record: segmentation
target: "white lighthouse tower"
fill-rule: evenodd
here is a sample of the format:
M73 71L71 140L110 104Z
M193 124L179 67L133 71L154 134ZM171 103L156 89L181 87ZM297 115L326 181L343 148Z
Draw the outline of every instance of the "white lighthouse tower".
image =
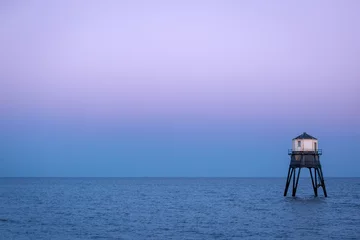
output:
M293 185L292 196L295 196L298 184L300 173L302 168L307 168L309 169L315 196L319 195L318 194L317 189L322 186L324 192L324 196L327 197L326 187L320 162L320 155L322 155L322 150L318 148L318 140L314 137L304 132L304 133L296 137L292 141L292 149L289 149L288 153L290 156L290 163L289 168L284 195L286 197L291 180L293 181ZM314 172L314 177L312 176ZM298 169L298 171L295 170Z

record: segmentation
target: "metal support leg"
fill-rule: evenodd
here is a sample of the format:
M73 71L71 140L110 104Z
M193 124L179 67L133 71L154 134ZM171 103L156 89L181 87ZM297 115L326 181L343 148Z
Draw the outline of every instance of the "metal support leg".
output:
M313 177L312 170L313 169L309 168L311 179L314 192L314 195L317 196L317 194L316 181L314 184L314 178Z
M317 168L314 168L315 182L315 192L316 190L315 195L317 198L318 194L318 189L317 191L318 188L317 183L318 185L317 180Z
M301 168L300 167L297 174L296 183L295 180L296 168L295 171L293 178L293 187L292 196L295 197L298 185L300 173L301 172Z
M293 181L292 186L293 191L292 189L292 196L294 193L295 183L295 179L296 175L295 177L296 173L296 168L294 168L293 171L293 178L292 183Z
M324 196L327 197L327 193L324 179L323 174L321 167L319 168L318 168L320 180L322 188L323 188Z
M291 181L291 179L293 172L294 169L290 167L289 168L287 178L286 184L284 192L284 196L288 195L287 194L288 189Z

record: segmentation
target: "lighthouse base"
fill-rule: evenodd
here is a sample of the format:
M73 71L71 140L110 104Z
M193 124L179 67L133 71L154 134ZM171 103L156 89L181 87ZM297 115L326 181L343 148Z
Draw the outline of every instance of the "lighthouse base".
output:
M322 187L325 198L327 195L325 183L322 170L320 165L319 165L315 167L307 167L309 170L310 174L315 197L319 196L318 195L318 187ZM284 196L286 196L290 185L292 180L292 196L294 197L296 194L297 189L300 175L302 167L298 167L290 164L289 168L286 183L284 194Z

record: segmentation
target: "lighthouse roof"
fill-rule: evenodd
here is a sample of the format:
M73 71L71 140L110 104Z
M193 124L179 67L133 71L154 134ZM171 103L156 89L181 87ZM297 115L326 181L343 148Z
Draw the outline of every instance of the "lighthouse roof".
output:
M311 139L318 140L316 138L310 135L305 132L304 133L300 135L293 139L293 140L298 139Z

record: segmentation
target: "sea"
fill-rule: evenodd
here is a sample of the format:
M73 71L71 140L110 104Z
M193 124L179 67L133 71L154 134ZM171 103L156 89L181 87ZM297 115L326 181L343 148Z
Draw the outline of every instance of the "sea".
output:
M328 196L326 199L320 187L318 197L314 197L310 178L300 178L296 197L292 197L290 188L287 198L283 196L286 178L0 178L0 239L75 239L165 239L315 239L360 239L360 178L325 178Z

